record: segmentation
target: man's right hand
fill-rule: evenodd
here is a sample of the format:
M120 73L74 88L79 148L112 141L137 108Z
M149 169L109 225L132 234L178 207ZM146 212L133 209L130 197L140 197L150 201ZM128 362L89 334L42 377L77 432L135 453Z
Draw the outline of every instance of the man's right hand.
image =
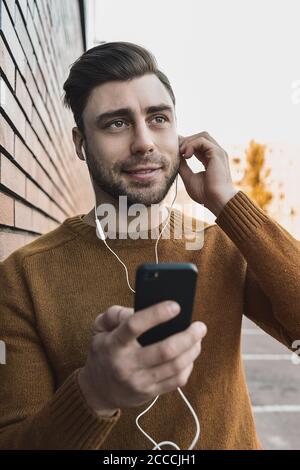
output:
M102 416L111 416L119 409L136 407L145 403L157 396L185 386L192 371L194 362L201 352L201 342L207 331L205 324L201 322L194 322L184 331L173 335L161 341L144 347L140 345L137 338L146 331L177 316L180 311L180 306L175 302L165 301L134 313L134 309L113 305L95 319L90 349L86 363L79 373L79 385L88 403L96 413ZM175 305L175 311L171 309L171 304Z

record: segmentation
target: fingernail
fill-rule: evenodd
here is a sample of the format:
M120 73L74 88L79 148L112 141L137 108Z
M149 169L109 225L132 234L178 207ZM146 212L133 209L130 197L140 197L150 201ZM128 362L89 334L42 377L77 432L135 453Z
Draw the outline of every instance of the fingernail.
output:
M194 323L196 329L203 335L205 335L207 331L207 327L206 326L203 322L198 321Z
M180 307L178 303L172 301L168 303L168 307L172 313L179 313L180 309Z
M202 330L202 331L205 336L207 332L207 328L206 324L205 324L202 322L200 322L200 323Z

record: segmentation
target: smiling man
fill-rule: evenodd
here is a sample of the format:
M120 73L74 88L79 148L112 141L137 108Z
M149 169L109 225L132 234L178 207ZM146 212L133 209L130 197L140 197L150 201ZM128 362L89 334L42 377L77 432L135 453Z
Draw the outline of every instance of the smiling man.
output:
M129 81L118 81L106 83L93 89L83 113L85 148L90 169L96 184L98 200L115 203L120 195L127 195L128 204L141 203L147 206L161 202L167 194L177 174L179 165L178 152L178 141L174 106L170 96L165 87L155 75L151 74L136 78ZM77 127L73 131L78 155L81 156L82 134ZM101 159L97 158L101 154Z
M141 231L151 225L151 206L157 205L157 216L161 208L160 204L165 198L178 172L179 163L178 152L178 139L174 104L166 87L155 74L147 74L137 78L110 81L92 88L82 115L82 122L72 131L78 157L83 159L82 148L84 149L97 200L97 207L103 204L112 204L118 212L116 229L119 230L119 219L128 224L132 218L126 213L120 213L119 196L126 196L127 207L135 204L142 204L148 208L147 227L141 227ZM83 218L84 222L95 224L93 210ZM70 95L65 101L73 107L74 96ZM66 89L72 86L71 81L65 85ZM84 69L84 64L78 64L78 68Z
M216 223L204 227L204 244L201 250L185 250L185 231L180 240L172 237L160 240L160 262L195 262L199 273L191 327L152 345L142 347L136 339L145 331L177 315L180 307L175 302L163 302L133 314L134 297L126 282L123 267L96 234L95 208L88 213L67 218L60 226L10 255L0 266L0 332L7 349L7 364L0 366L0 449L149 449L153 444L136 428L135 419L157 395L161 397L143 419L143 427L157 442L171 440L182 449L188 449L194 437L194 423L177 391L177 387L185 387L185 393L201 421L201 434L194 449L260 449L243 368L240 343L242 318L245 314L273 337L291 349L294 341L300 338L300 243L232 184L227 154L207 131L181 137L177 132L174 94L167 78L158 68L154 58L149 51L133 43L116 42L103 44L84 53L72 66L64 86L66 103L74 114L73 140L78 157L86 161L95 192L95 207L109 204L119 213L119 197L126 197L127 209L141 203L149 216L143 233L153 228L149 215L151 205L163 206L168 192L179 173L189 195L196 203L205 205L216 217ZM134 280L137 266L153 261L155 240L149 238L107 238L110 247L127 266L130 280ZM194 174L186 162L193 154L204 164L205 171ZM180 210L172 210L168 221L171 233L175 231ZM191 219L193 228L198 221ZM160 230L164 222L157 223Z

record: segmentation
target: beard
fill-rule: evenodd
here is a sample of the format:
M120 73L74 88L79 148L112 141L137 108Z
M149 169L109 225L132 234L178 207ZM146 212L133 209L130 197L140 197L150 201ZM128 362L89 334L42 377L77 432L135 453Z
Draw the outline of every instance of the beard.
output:
M130 181L124 172L126 169L126 163L117 163L110 167L101 160L97 159L87 151L87 159L89 170L95 184L103 191L118 201L120 196L127 196L127 206L135 204L142 204L148 207L154 204L159 204L167 195L178 173L180 161L178 157L171 161L163 156L155 155L142 159L141 158L130 161L130 169L138 165L145 165L156 164L162 167L161 170L164 173L157 178L150 181Z

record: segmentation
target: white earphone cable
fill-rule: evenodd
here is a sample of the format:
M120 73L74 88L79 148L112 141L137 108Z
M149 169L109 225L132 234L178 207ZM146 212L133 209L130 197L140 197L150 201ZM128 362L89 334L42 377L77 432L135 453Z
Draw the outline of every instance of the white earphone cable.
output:
M178 173L176 177L175 190L175 195L169 210L169 212L166 223L160 232L155 245L155 250L156 264L158 264L158 256L157 249L158 243L163 232L167 226L169 222L171 215L171 211L174 203L177 196L177 189ZM123 266L125 270L127 283L130 290L134 293L135 293L135 291L131 286L129 281L128 270L125 264L124 263L115 252L111 249L107 243L105 238L102 238L104 242L107 247ZM97 227L97 221L99 224L99 220L98 220L96 208L97 204L95 191L94 190L95 202L95 206L94 210L95 214L95 221Z
M138 428L143 434L154 446L152 450L156 450L157 449L161 450L161 446L168 445L173 446L176 450L180 450L177 444L176 444L171 441L163 441L158 443L147 434L142 428L139 423L140 418L145 414L151 409L158 399L160 395L158 395L146 409L136 417L136 424ZM192 450L196 444L200 436L200 425L199 420L194 410L182 391L178 386L177 389L190 411L195 421L196 425L196 431L195 436L188 450ZM169 222L171 215L171 211L174 203L177 196L177 187L178 173L176 177L175 190L175 195L170 208L166 223L160 232L155 245L155 250L156 264L158 264L158 257L157 248L159 240L163 232L167 226ZM130 290L135 294L135 290L131 287L129 280L127 267L124 263L119 257L109 246L106 241L105 236L101 237L107 247L110 251L118 260L123 266L125 270L127 283ZM96 232L99 223L100 227L99 235L104 235L100 222L98 219L96 207L97 207L96 193L94 187L92 178L88 169L88 171L94 192L95 202L95 216Z

